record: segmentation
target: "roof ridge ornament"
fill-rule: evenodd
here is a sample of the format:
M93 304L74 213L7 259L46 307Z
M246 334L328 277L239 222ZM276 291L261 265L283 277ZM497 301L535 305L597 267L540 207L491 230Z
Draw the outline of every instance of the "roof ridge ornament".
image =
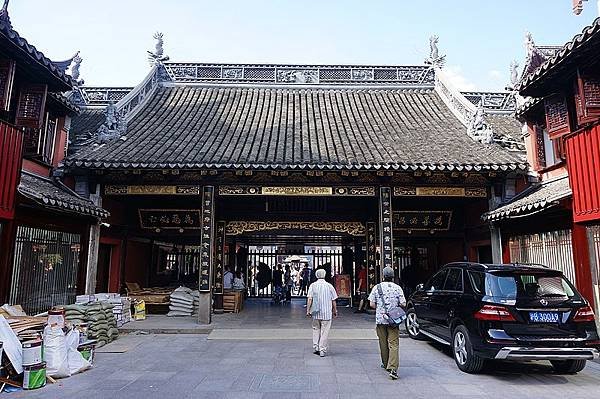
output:
M429 57L424 60L425 64L430 65L434 67L442 68L444 66L445 62L446 55L439 55L439 51L438 46L439 36L435 35L432 35L429 40L430 46L430 52Z
M519 65L518 61L514 60L510 62L510 81L508 85L504 88L508 91L515 91L518 84L519 84L520 80L519 71L518 72Z
M164 62L169 60L169 56L164 55L163 43L164 44L163 36L163 32L155 32L153 37L156 41L155 48L155 52L147 51L148 55L148 60L151 65L160 64Z
M525 37L526 61L524 70L521 79L533 72L541 66L548 58L536 45L533 39L531 32L526 32Z
M116 139L127 140L125 135L127 127L127 123L125 119L112 101L106 106L104 111L105 119L104 123L98 128L96 136L96 141L101 144L110 142Z
M3 6L0 10L0 21L4 22L5 23L11 28L12 28L12 26L8 12L8 10L9 0L4 0Z
M485 95L483 95L476 109L471 118L467 130L467 134L474 140L483 144L489 144L493 143L494 139L494 135L492 130L490 126L486 123L485 118L486 113L484 107Z

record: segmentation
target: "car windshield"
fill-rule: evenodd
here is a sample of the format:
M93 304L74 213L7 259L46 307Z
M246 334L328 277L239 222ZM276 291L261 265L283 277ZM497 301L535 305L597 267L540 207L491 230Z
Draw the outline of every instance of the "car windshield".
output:
M518 299L532 298L572 298L577 296L576 292L572 286L560 273L554 272L547 272L543 273L535 272L499 272L487 273L472 271L469 274L473 288L476 292L503 302L513 302Z

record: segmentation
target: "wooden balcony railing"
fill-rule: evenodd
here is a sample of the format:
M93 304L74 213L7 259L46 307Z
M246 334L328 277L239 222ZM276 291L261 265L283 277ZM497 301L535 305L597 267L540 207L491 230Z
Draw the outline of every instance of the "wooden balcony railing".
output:
M22 160L23 132L20 130L0 120L0 219L11 219L14 217L16 193L19 182Z

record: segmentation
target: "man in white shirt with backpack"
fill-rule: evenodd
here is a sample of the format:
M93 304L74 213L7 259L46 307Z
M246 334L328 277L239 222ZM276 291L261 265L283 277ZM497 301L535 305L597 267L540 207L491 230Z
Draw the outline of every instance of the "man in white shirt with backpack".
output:
M368 299L372 308L376 308L376 330L379 342L382 363L381 367L387 370L391 379L396 380L398 376L397 372L399 364L399 322L403 316L403 312L402 308L406 306L406 302L402 288L393 282L395 273L393 269L386 266L383 270L383 282L375 286L371 292Z

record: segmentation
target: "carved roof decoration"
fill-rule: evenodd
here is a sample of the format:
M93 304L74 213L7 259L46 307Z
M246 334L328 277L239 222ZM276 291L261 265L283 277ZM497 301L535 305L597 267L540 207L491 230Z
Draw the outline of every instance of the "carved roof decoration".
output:
M436 82L435 89L446 105L466 128L467 135L474 140L484 144L495 143L509 150L524 154L525 146L521 133L520 125L514 117L515 101L515 93L508 92L500 93L474 92L466 92L462 93L452 86L442 70L437 69L436 74ZM485 119L478 121L476 130L474 124L476 118L482 118L484 114L488 115Z
M171 80L176 83L199 83L272 84L288 86L293 85L388 85L393 84L404 87L432 87L434 82L434 70L428 66L383 66L361 65L302 65L280 64L275 65L257 64L226 64L165 62L163 64Z
M53 179L42 177L22 170L18 192L22 195L38 203L46 208L53 208L59 211L62 211L100 218L105 218L109 216L109 212L100 207L96 206L93 202L80 196L57 179Z
M71 77L63 70L34 46L29 43L26 39L20 36L18 32L13 29L7 9L9 1L5 0L2 9L0 9L0 35L4 37L9 43L18 48L32 65L42 67L53 78L54 84L59 90L69 90L75 83Z
M440 55L437 43L438 45L439 37L436 35L432 35L429 40L430 46L430 52L429 56L424 60L425 64L430 65L434 67L441 68L445 65L445 55Z
M54 101L59 105L66 109L72 117L73 116L79 114L81 111L80 107L73 101L63 93L58 93L48 92L48 99Z
M600 18L597 18L593 23L585 28L571 40L561 47L557 48L553 48L547 47L546 58L538 67L524 75L522 80L517 88L522 95L529 95L536 96L540 91L542 86L547 82L553 79L566 69L572 68L578 61L595 53L600 45ZM551 55L549 49L553 49Z
M483 219L489 221L498 221L511 218L529 216L559 205L560 200L570 197L572 193L567 175L532 185L528 188L516 196L507 203L493 210L482 215Z
M513 113L515 110L516 102L514 93L508 92L461 92L465 98L473 104L477 106L481 103L487 112L496 113Z

